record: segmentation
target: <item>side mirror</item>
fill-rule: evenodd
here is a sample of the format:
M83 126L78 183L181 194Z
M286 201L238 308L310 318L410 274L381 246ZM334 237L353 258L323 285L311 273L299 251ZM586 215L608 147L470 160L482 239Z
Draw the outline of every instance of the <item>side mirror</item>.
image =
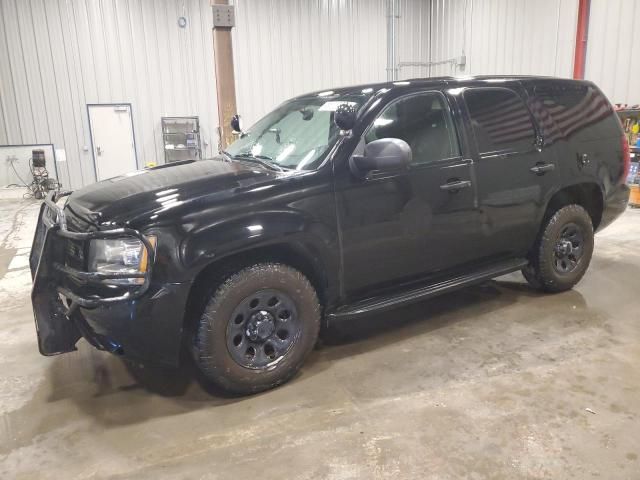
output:
M238 133L239 134L243 133L242 126L242 124L240 115L236 114L232 117L230 124L232 129L234 133Z
M393 138L385 138L373 141L365 146L363 155L353 155L350 160L350 167L353 172L360 177L364 177L370 172L375 170L382 171L396 171L404 169L412 162L412 152L410 147L404 140Z
M342 103L344 104L338 105L334 113L334 122L341 130L348 131L352 129L355 124L357 110L355 105L347 103Z

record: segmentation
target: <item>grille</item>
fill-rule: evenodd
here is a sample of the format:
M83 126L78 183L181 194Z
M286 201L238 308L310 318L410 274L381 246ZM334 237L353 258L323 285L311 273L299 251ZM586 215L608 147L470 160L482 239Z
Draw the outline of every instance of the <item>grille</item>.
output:
M71 267L81 270L84 270L85 264L85 253L84 251L85 247L84 242L75 240L67 239L65 247L65 256L66 264Z
M65 261L67 266L84 271L86 268L86 250L87 242L79 240L65 239ZM67 227L71 232L86 232L96 230L94 226L78 215L68 205L64 208Z

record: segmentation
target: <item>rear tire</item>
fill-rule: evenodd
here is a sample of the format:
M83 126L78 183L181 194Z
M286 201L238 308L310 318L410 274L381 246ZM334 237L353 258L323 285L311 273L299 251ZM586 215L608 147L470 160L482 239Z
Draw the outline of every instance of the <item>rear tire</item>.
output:
M584 208L575 204L570 204L560 209L546 222L541 233L532 250L530 263L522 271L525 278L532 287L548 292L560 292L568 290L578 283L585 274L591 260L594 246L594 233L591 218Z
M205 307L194 336L193 351L196 363L206 378L227 392L238 394L250 394L273 388L289 380L297 372L317 341L320 325L321 309L315 289L304 275L291 267L278 263L262 263L245 268L229 277L218 286Z

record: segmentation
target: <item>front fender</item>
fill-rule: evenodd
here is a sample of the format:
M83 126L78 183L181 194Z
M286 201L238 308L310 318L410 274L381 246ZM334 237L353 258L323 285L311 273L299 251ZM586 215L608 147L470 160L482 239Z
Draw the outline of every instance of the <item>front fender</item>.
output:
M182 242L181 249L182 262L186 269L196 273L212 263L237 254L246 253L259 248L274 246L286 246L304 257L326 276L326 283L335 285L337 281L339 260L338 251L338 241L336 229L331 223L325 223L301 212L282 210L272 210L258 213L249 213L236 217L224 219L211 225L204 226L194 231Z

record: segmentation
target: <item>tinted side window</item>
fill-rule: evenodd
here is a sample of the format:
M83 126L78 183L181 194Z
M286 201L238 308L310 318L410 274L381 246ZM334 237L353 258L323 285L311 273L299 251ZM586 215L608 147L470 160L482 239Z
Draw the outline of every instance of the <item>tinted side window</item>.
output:
M406 141L412 149L413 164L418 164L460 156L459 146L447 103L440 93L425 93L400 99L387 107L378 117L365 135L365 143L384 138L397 138Z
M480 88L464 91L464 97L470 116L480 154L484 153L507 150L514 151L528 151L532 149L535 139L535 129L528 110L521 98L513 91L502 88Z
M582 135L587 139L602 138L610 136L620 137L620 133L616 114L605 96L596 89L590 86L581 84L563 84L559 85L539 86L534 89L536 102L542 102L543 112L543 127L545 131L545 142L552 143L561 139L567 139L575 135Z

